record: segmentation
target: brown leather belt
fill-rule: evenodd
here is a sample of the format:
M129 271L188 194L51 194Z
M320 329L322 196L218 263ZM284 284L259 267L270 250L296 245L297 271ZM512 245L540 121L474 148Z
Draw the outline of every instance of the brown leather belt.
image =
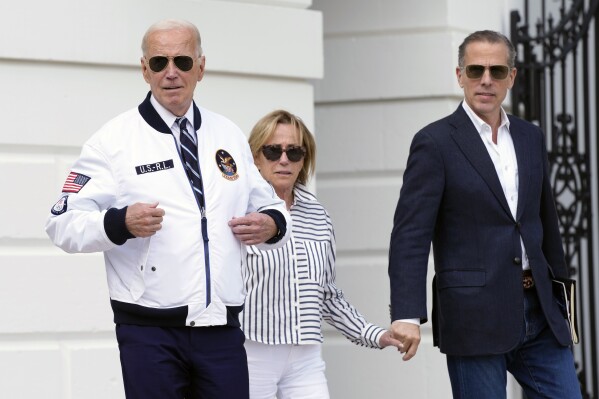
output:
M531 289L534 287L535 283L532 274L531 270L523 270L522 278L523 286L524 289Z

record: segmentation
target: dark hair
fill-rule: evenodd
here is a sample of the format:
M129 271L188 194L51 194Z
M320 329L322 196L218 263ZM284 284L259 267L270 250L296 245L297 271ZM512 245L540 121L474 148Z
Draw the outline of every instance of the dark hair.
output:
M508 66L511 68L515 67L516 51L509 39L501 33L489 30L480 30L482 31L477 31L467 36L459 47L458 54L458 65L461 69L464 67L466 47L471 43L476 42L502 43L508 48Z

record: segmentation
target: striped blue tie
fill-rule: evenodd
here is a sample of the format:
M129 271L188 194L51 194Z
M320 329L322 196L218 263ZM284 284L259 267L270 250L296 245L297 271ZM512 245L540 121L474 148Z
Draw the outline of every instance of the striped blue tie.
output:
M179 126L180 132L180 140L182 157L185 164L185 169L195 194L197 200L202 209L204 206L204 199L202 189L202 183L199 171L199 165L197 156L198 151L195 139L187 130L187 119L183 117L184 118L177 118L176 122Z

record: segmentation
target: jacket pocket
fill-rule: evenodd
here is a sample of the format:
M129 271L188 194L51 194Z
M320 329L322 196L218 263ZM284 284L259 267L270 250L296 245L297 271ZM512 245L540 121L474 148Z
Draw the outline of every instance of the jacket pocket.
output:
M129 289L132 296L135 302L142 296L145 291L145 272L148 266L147 263L148 258L150 249L151 237L145 238L138 238L140 247L139 252L138 251L139 256L137 264L137 270L130 284Z
M480 287L486 285L486 271L479 269L455 269L440 272L436 274L437 280L437 286L439 290L453 287Z

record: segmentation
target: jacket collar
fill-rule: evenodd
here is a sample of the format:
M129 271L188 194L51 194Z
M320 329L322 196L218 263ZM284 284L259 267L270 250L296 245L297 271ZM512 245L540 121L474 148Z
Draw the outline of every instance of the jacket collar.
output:
M487 184L507 213L512 216L492 161L480 137L480 135L460 103L456 112L449 116L449 122L455 129L453 137L460 148ZM510 125L510 131L518 165L518 202L516 216L516 220L520 219L526 202L530 184L530 163L531 157L530 152L534 145L531 141L531 135L525 133L531 128L520 119L511 115L507 115Z
M503 191L502 187L493 163L483 142L478 132L467 114L460 103L456 111L448 119L449 124L455 129L452 133L452 137L458 146L485 182L506 212L511 216L511 212Z
M510 127L510 132L514 146L518 165L518 177L519 181L518 192L518 200L516 220L519 220L523 212L531 184L530 182L531 176L531 161L532 159L531 150L534 146L531 140L532 135L528 134L525 134L527 128L529 129L521 119L508 115L511 124Z
M172 134L171 130L159 115L158 113L152 105L150 100L151 94L151 90L147 95L144 101L138 106L138 110L143 119L154 129L162 133L167 134ZM201 126L202 121L200 112L194 101L192 104L194 112L194 128L197 132Z

